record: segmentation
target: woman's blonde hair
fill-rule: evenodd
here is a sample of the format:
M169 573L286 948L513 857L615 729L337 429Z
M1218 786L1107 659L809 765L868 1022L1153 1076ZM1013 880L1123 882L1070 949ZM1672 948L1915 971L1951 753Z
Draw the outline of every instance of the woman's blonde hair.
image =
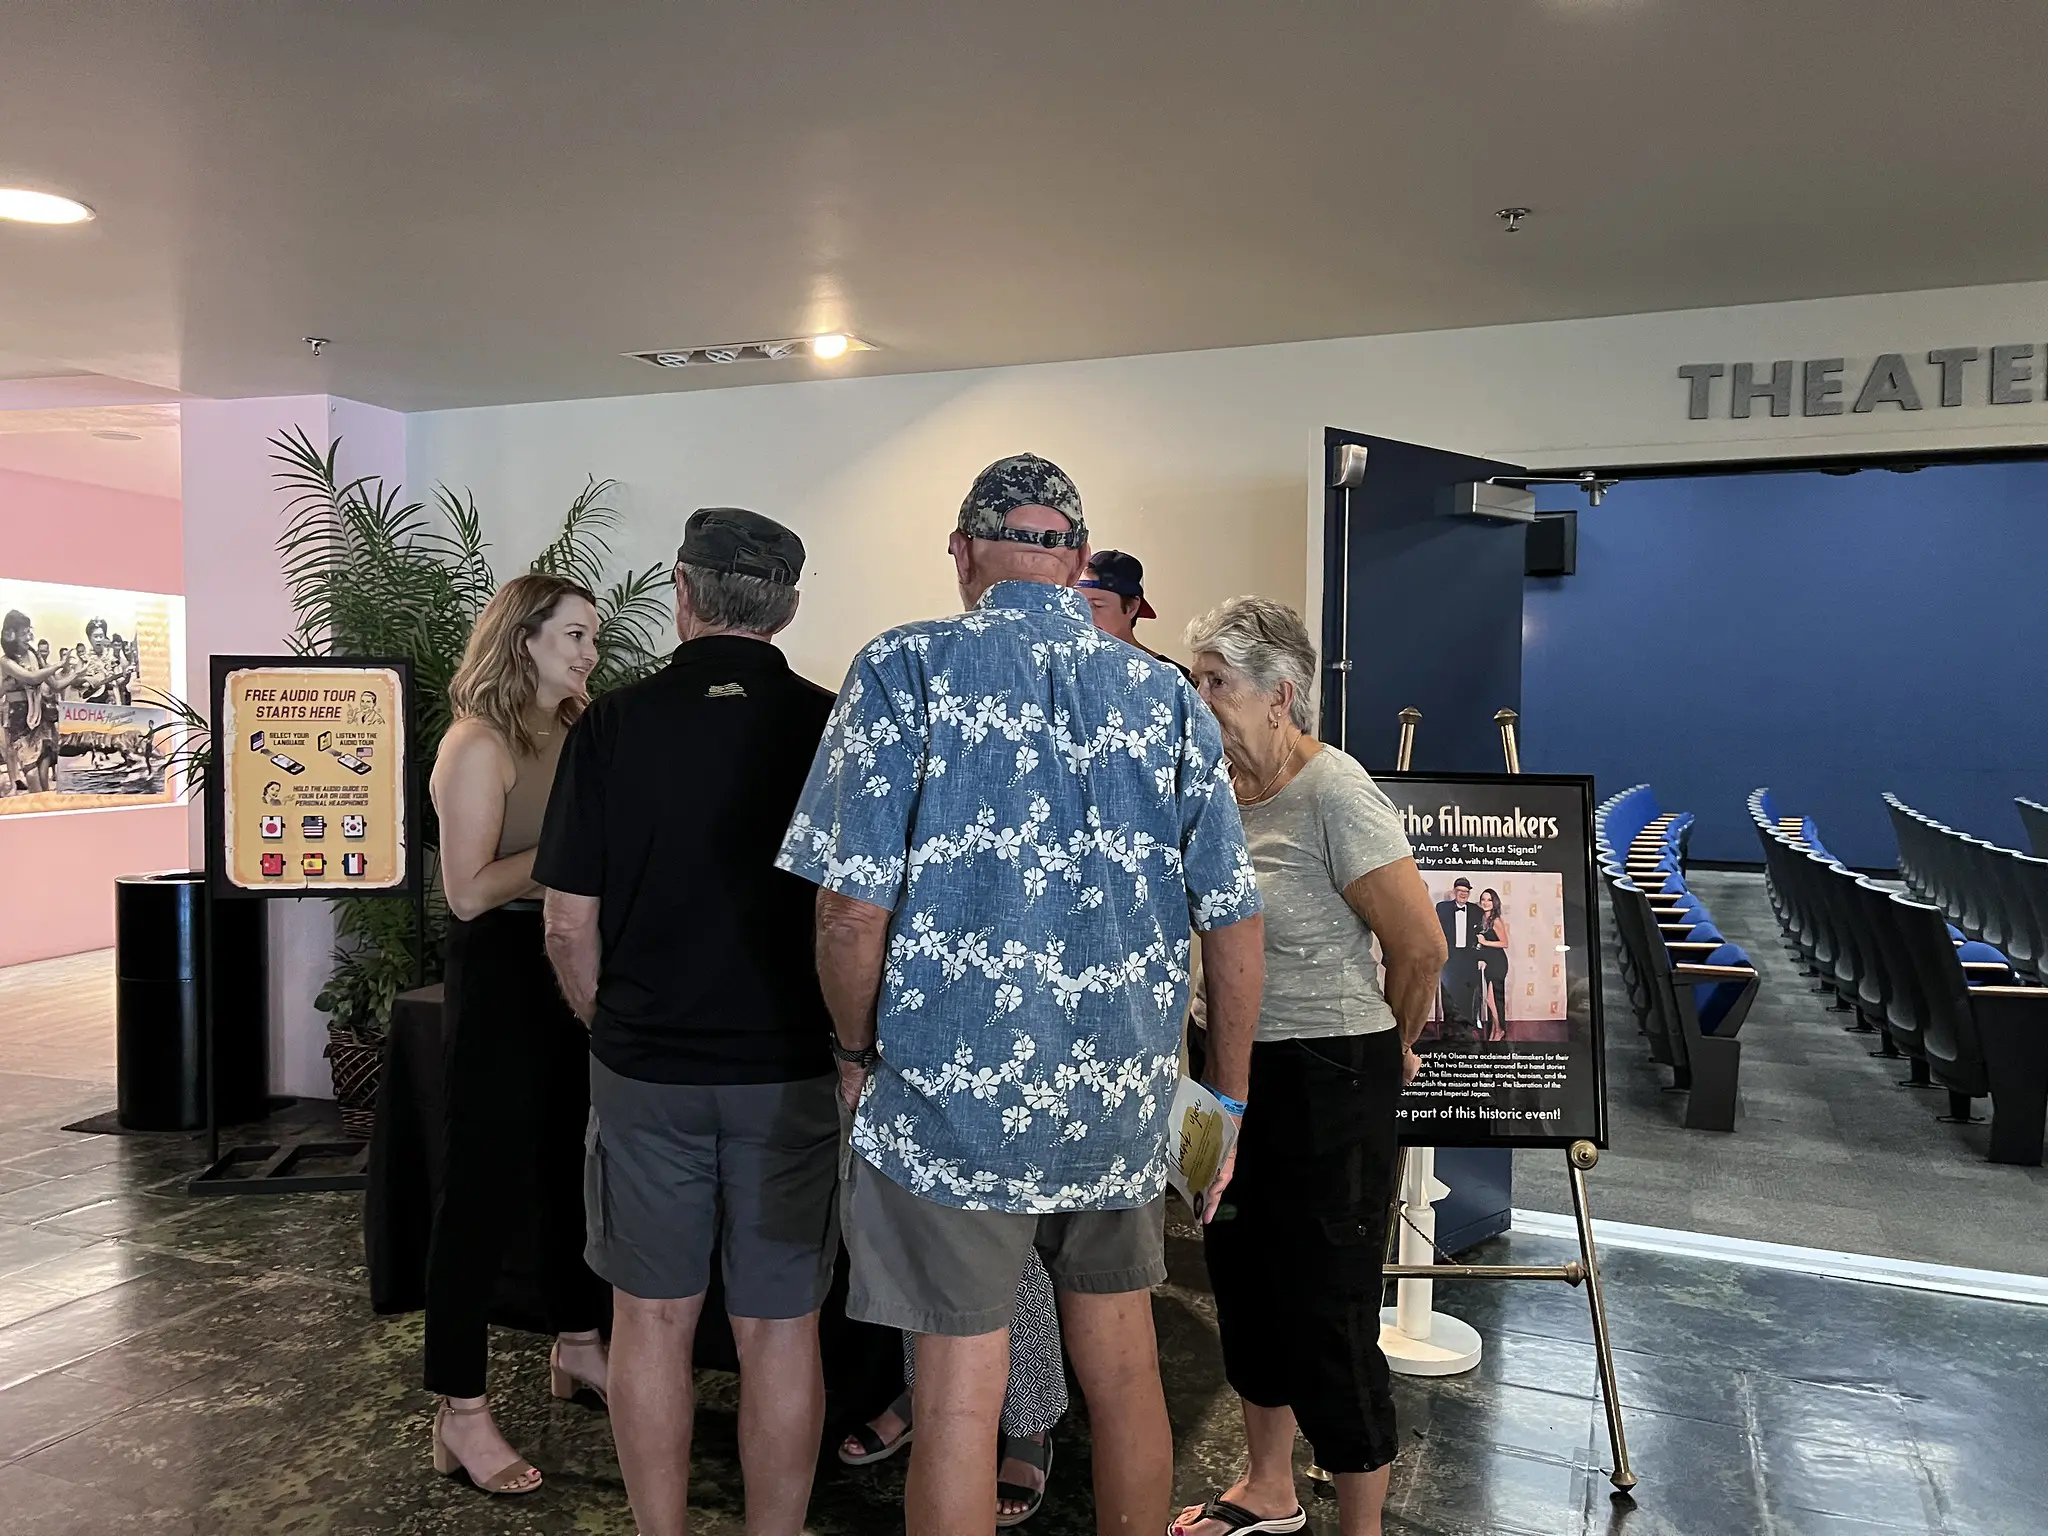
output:
M595 597L584 586L554 574L528 573L508 581L485 606L470 635L462 662L450 684L449 695L454 718L479 717L497 729L517 755L534 756L539 745L527 715L538 692L538 674L526 642L539 632L564 597L580 598L595 607ZM586 706L583 697L570 696L559 704L556 717L564 728L574 723Z

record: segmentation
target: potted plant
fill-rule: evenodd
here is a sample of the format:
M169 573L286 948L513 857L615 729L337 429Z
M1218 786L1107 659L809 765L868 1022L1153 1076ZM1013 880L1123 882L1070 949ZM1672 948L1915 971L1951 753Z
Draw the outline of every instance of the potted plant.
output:
M289 646L306 655L408 658L413 678L412 744L424 776L450 723L448 689L477 616L497 587L474 498L440 487L433 493L439 519L378 477L337 478L339 439L323 454L302 431L272 439L286 523L277 544L298 622ZM429 802L419 808L426 900L423 925L410 898L363 897L333 902L336 938L329 974L314 1002L329 1018L327 1052L346 1130L366 1136L372 1116L384 1037L398 993L425 980L438 980L448 916L438 877L438 824ZM526 567L571 578L599 595L598 664L588 680L593 695L644 676L661 662L660 637L669 617L666 570L659 564L606 581L616 511L606 501L617 482L593 477L569 506L557 535ZM174 710L178 739L170 757L194 789L204 786L210 740L206 719L182 700L154 700Z

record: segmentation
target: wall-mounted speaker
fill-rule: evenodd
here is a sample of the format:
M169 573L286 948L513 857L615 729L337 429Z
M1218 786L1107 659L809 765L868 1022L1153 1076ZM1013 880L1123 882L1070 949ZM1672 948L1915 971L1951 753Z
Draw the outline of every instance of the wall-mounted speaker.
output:
M1576 511L1543 512L1526 528L1525 576L1552 578L1574 575L1576 566Z

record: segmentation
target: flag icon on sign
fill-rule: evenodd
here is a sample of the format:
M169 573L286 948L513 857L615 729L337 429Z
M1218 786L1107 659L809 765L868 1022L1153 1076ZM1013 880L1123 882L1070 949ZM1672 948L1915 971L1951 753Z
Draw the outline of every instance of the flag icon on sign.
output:
M311 878L324 877L326 870L326 854L319 852L307 852L302 855L302 871L305 876Z
M301 827L301 836L308 840L316 840L324 838L327 823L323 816L315 815L302 816Z
M342 836L347 839L362 839L366 834L366 820L362 814L345 814L341 821Z
M284 818L280 815L265 815L260 818L260 836L264 839L281 839L284 834Z
M260 860L261 874L266 877L281 877L284 872L284 855L275 851L262 853Z
M356 878L362 877L366 871L366 855L360 852L351 851L342 855L342 869L345 876Z

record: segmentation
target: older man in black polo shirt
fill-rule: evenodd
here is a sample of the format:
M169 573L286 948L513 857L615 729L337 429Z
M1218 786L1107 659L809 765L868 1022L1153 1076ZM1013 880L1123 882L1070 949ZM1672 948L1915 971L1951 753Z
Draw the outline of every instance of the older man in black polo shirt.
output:
M727 1305L741 1362L740 1446L750 1533L798 1536L809 1496L824 1410L817 1323L836 1253L836 1082L812 948L812 887L773 866L834 698L794 673L771 639L793 619L804 550L794 532L744 509L707 508L691 516L675 570L679 648L661 673L595 700L565 743L534 867L545 897L548 946L568 1002L591 1027L592 1122L586 1163L587 1260L616 1290L609 1405L622 1469L641 1536L676 1536L685 1529L693 1406L690 1352L715 1250L721 1250Z

